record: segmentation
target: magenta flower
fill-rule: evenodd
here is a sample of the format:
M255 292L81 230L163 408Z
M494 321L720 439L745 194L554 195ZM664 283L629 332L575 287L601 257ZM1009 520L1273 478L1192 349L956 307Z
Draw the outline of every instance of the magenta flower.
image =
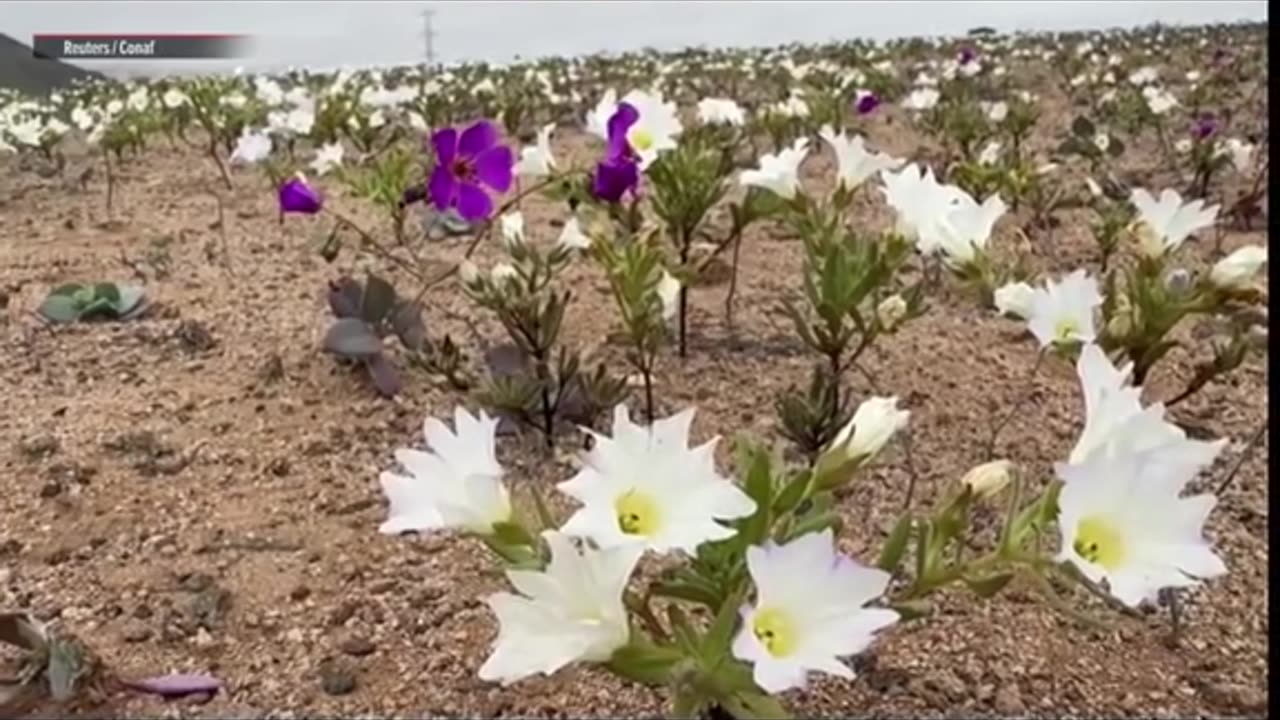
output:
M855 103L855 109L858 115L867 115L874 111L881 103L880 99L873 92L867 92L858 97Z
M298 175L288 180L279 187L278 194L279 207L282 213L316 214L321 211L323 204L323 196L319 191L308 184L304 176Z
M1196 140L1205 140L1212 136L1217 132L1218 126L1217 120L1212 114L1204 113L1199 117L1197 121L1193 126L1192 133Z
M609 202L618 202L627 191L634 193L639 181L638 157L627 139L628 130L639 120L639 112L633 105L624 102L619 104L614 113L607 122L607 148L605 157L597 166L593 179L592 192L596 197Z
M445 128L435 132L432 137L437 163L428 183L428 194L438 211L456 208L461 217L472 222L488 219L495 209L486 188L497 193L504 193L512 186L515 155L509 147L499 144L499 133L494 123L481 119L460 133L454 128Z
M965 46L960 51L958 60L960 65L965 65L977 59L977 52L972 46Z

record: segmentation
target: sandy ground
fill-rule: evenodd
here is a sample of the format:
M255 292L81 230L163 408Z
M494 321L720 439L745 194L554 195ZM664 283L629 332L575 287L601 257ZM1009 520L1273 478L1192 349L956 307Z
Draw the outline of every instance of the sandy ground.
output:
M404 276L346 252L331 266L314 253L324 220L294 217L278 225L273 198L253 171L238 171L225 216L230 273L221 265L211 165L192 153L159 147L121 166L114 223L105 223L101 170L84 184L15 171L12 159L0 177L0 286L6 297L0 370L0 605L28 607L81 636L122 676L184 671L216 673L228 689L205 704L120 695L89 711L92 716L249 717L332 716L652 716L664 711L666 696L580 668L506 687L486 685L475 678L496 630L481 597L503 586L479 543L450 537L392 538L375 532L386 511L376 479L396 448L419 443L422 418L449 414L460 395L421 373L406 372L404 395L389 402L317 349L329 316L321 294L326 280L371 266L408 287ZM1169 616L1110 617L1110 630L1089 630L1064 619L1019 586L984 604L961 593L940 598L933 618L894 628L876 645L855 682L824 680L786 698L800 716L1258 716L1267 708L1268 449L1264 440L1213 513L1207 531L1231 573L1186 597L1183 645L1168 647ZM926 316L881 343L865 362L881 392L898 395L912 412L918 508L979 461L993 411L1014 402L1036 354L1018 323L996 317L958 296L939 296ZM806 380L810 359L777 309L779 299L798 290L800 247L762 226L744 242L735 335L723 323L724 282L693 294L691 356L662 358L658 401L667 412L696 403L695 439L746 431L775 438L774 395ZM1002 436L999 453L1042 478L1068 451L1081 427L1082 407L1073 368L1053 363L1036 379L1033 399ZM156 311L138 322L43 329L28 315L51 286L70 280L136 280L122 257L143 271ZM1214 485L1266 414L1266 365L1256 360L1173 410L1172 417L1234 441L1198 486ZM905 452L887 452L842 499L844 549L869 562L901 508L909 474ZM566 328L569 343L621 359L602 339L617 329L616 313L599 270L584 263L570 272L576 298ZM1056 275L1093 261L1085 214L1071 211L1053 235L1032 239L1033 267ZM514 483L547 486L571 475L575 440L567 438L554 464L543 461L532 438L507 438L498 449ZM427 297L430 332L449 332L476 355L476 342L452 312L470 318L491 342L502 336L498 325L446 284ZM882 117L869 127L872 147L915 157L922 138ZM1177 350L1146 387L1147 402L1171 396L1186 378L1191 359ZM553 241L565 210L539 199L524 204L533 242ZM423 252L443 268L461 256L466 239L430 243ZM831 176L833 159L827 148L805 166L816 188ZM567 130L555 138L556 152L586 160L582 138ZM339 195L332 202L370 227L379 222L370 209ZM1223 248L1266 241L1264 234L1226 233ZM888 215L878 199L858 217L881 228ZM1015 247L1011 222L998 227L995 247ZM1202 263L1211 253L1207 238L1182 252ZM851 374L852 393L871 394L870 380ZM482 267L493 263L498 249L485 246L477 256ZM68 179L93 163L73 157ZM1106 613L1094 600L1077 597L1085 609Z

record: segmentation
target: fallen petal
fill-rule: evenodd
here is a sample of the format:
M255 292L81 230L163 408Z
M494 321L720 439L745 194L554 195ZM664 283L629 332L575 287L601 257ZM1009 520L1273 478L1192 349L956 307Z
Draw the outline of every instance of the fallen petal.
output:
M125 685L132 689L168 698L179 697L196 694L216 694L222 687L221 681L211 675L199 674L172 674L131 681L125 681Z

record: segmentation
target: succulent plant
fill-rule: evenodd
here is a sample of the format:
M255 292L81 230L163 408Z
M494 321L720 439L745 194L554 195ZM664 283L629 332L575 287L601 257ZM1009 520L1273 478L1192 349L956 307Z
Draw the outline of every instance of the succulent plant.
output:
M371 274L363 284L346 275L329 284L327 299L336 321L327 331L323 345L326 351L346 360L360 362L367 370L378 391L386 397L393 397L401 390L399 374L384 353L383 337L394 332L406 349L415 352L423 348L427 341L421 306L417 302L398 299L395 288L378 276Z
M611 377L604 363L599 363L590 375L581 368L581 359L575 354L561 350L551 377L540 381L533 358L514 343L503 343L486 350L484 360L490 375L476 394L479 402L499 418L498 433L503 434L513 433L520 424L539 427L540 401L544 384L549 390L548 398L554 426L569 425L591 427L602 412L622 401L627 394L626 379Z
M145 292L142 287L106 282L92 284L70 283L62 285L52 290L37 310L40 315L51 322L61 324L97 317L103 317L116 320L127 320L141 315L148 306L145 300Z
M17 673L13 676L0 676L0 717L20 717L30 708L30 704L45 697L60 703L68 701L81 689L97 680L95 676L101 668L96 656L76 638L57 634L29 613L22 611L0 612L0 647L11 646L21 654Z

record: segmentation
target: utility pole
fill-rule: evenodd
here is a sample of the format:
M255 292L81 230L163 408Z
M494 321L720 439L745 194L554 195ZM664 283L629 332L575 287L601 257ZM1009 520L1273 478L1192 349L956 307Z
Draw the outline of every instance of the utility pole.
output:
M435 62L434 44L435 34L433 26L433 21L435 10L428 8L423 10L424 34L426 63L430 66L434 66Z

